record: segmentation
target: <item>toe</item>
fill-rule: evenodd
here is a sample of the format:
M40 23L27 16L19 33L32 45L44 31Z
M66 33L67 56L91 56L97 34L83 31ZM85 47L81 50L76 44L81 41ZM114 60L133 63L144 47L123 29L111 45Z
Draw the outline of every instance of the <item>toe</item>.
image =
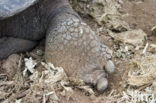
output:
M106 78L102 78L98 80L97 85L98 86L96 86L98 91L103 92L108 86L108 80Z
M105 68L106 72L110 74L114 72L115 70L115 66L112 60L108 60L106 63Z

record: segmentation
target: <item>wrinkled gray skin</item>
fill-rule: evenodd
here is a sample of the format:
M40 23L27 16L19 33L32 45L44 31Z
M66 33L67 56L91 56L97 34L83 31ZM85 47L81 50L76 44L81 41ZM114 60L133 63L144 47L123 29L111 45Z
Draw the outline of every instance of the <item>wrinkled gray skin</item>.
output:
M26 52L33 49L38 43L42 39L46 36L45 57L46 62L52 62L56 66L62 66L65 70L68 75L81 78L85 82L91 84L96 87L100 91L104 91L107 87L108 84L106 71L110 73L114 72L114 65L111 60L111 56L107 50L106 46L100 42L96 35L87 24L82 21L78 15L78 14L73 11L67 0L42 0L37 3L23 11L11 17L0 20L0 60L6 58L10 55L14 53ZM105 66L105 70L104 69Z

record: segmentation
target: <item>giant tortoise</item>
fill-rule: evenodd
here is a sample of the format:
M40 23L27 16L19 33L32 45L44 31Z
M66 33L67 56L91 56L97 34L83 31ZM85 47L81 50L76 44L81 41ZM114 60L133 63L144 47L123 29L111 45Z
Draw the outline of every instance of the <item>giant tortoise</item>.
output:
M115 67L111 59L112 59L107 47L102 43L99 40L95 33L80 17L71 7L68 0L0 0L0 60L7 58L10 54L16 53L25 52L33 49L39 42L41 40L45 37L46 38L45 49L45 58L46 62L50 62L57 66L62 66L67 74L67 75L77 77L81 79L86 83L90 84L96 87L100 91L104 91L107 87L108 83L107 78L107 72L112 73Z

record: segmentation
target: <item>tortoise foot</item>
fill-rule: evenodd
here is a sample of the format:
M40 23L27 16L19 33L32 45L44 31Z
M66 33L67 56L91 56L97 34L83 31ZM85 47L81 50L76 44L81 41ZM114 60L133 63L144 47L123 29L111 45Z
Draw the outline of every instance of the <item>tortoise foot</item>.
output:
M106 72L105 71L100 69L94 68L94 69L86 73L83 73L80 77L85 83L93 85L98 91L102 92L107 88L108 84L107 76L108 76Z
M52 25L50 28L46 38L46 45L45 58L47 62L51 62L56 66L62 66L67 74L67 75L72 76L79 77L84 80L84 82L94 85L99 91L103 91L107 88L108 84L107 77L107 73L113 73L115 68L114 64L111 60L111 55L109 52L108 48L102 43L101 43L96 34L92 31L90 27L80 19L72 15L64 13L63 13L56 17L53 21Z
M83 71L78 71L79 75L78 73L78 77L80 77L85 83L93 85L98 91L102 92L106 89L108 85L108 81L107 78L109 73L113 73L115 68L115 67L112 61L111 60L107 60L109 61L106 61L106 65L105 65L106 67L102 69L103 68L99 67L101 66L94 63L90 64L83 68ZM106 69L107 66L107 71ZM80 70L82 70L81 68Z

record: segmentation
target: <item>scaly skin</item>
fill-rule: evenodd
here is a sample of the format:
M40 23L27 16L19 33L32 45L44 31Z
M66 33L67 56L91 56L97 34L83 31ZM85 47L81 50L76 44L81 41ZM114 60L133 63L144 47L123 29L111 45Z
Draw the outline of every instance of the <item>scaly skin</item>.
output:
M96 85L98 90L102 91L106 89L108 84L107 79L106 80L107 75L103 69L103 66L111 62L111 56L107 49L107 47L99 41L96 34L91 29L91 28L78 17L74 15L70 14L68 14L66 10L53 18L53 21L50 27L51 27L48 31L47 39L46 40L46 44L45 57L47 62L51 62L56 66L62 66L65 70L68 75L78 77L85 81L87 83L93 84L95 87ZM112 64L108 64L111 68L108 69L114 69L114 65Z
M81 20L77 13L74 12L68 2L68 0L44 0L35 5L27 9L27 10L19 14L7 19L0 21L0 59L3 59L14 53L24 52L33 49L37 45L38 41L46 36L46 41L45 58L46 62L50 62L57 66L62 66L65 70L68 75L80 78L85 82L96 86L99 91L104 91L107 87L108 83L107 79L107 74L103 68L106 64L106 70L113 72L114 70L114 65L111 60L111 56L107 49L105 45L100 42L94 31L92 31L90 27L85 23Z

